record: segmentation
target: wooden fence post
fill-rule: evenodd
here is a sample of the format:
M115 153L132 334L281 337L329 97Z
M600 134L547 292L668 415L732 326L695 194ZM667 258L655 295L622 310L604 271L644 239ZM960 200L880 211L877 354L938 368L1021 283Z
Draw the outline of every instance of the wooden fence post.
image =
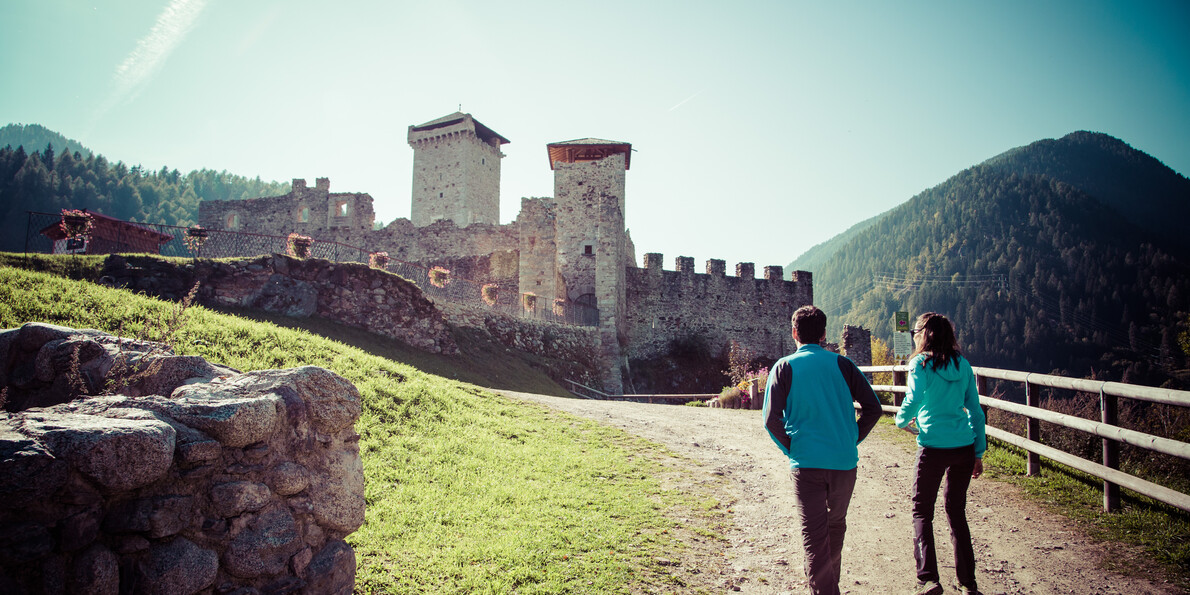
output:
M1036 476L1040 474L1040 455L1031 451L1027 451L1027 465L1026 476ZM1025 385L1026 393L1026 405L1032 407L1039 407L1039 392L1038 387L1026 379ZM1027 420L1027 439L1031 441L1040 443L1041 436L1040 427L1040 420L1030 417Z
M1101 422L1113 426L1118 426L1118 397L1114 395L1109 395L1101 387L1100 392ZM1113 512L1120 509L1120 486L1104 479L1103 484L1104 491L1103 504L1104 512ZM1112 439L1102 438L1102 464L1112 469L1119 469L1119 444Z
M907 372L901 371L893 371L893 386L903 386L907 385ZM900 408L904 398L904 392L893 392L893 405Z

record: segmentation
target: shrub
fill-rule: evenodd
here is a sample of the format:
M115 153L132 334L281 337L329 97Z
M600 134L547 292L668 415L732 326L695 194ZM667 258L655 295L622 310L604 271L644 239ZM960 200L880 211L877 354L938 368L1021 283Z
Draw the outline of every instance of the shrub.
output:
M700 400L693 400L685 403L685 406L692 407L708 407L708 402Z
M724 408L739 408L742 404L743 397L745 396L737 387L726 387L721 392L717 398L720 405Z
M436 287L443 288L450 282L450 271L440 266L435 266L429 270L428 274L431 284Z
M60 227L67 239L71 239L89 236L93 229L94 223L93 216L84 210L61 209L61 216Z
M484 302L489 306L493 306L497 303L498 295L498 285L494 283L489 283L482 286L481 291L481 296Z
M195 225L187 229L184 239L184 243L187 249L193 256L197 257L200 253L202 247L207 241L209 234L208 230L199 225Z
M384 269L390 260L390 257L386 251L379 252L370 253L369 260L369 265L371 268Z
M305 236L295 233L291 233L287 238L287 254L296 258L306 258L310 256L310 250L314 240L310 236Z

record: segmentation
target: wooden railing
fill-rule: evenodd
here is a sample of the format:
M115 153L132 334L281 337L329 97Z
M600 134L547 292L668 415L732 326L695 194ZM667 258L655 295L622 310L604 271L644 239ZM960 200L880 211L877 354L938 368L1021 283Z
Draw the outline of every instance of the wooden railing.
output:
M1110 512L1120 508L1120 486L1186 511L1190 513L1190 496L1123 472L1119 471L1119 445L1123 443L1172 456L1190 460L1190 444L1118 427L1118 397L1182 407L1190 407L1190 392L1032 373L974 367L981 406L1023 415L1027 418L1026 436L1022 437L999 428L987 426L988 436L1028 451L1026 473L1031 476L1040 474L1040 456L1103 479L1104 488L1103 509ZM1041 420L1102 437L1102 462L1098 464L1041 443ZM1099 395L1100 421L1089 420L1040 408L1040 391L1042 387L1070 390ZM906 389L907 365L891 366L864 366L859 369L866 373L894 373L893 385L873 385L874 391L895 393L894 406L883 405L885 412L896 413ZM990 397L987 388L989 379L1024 383L1025 405Z
M618 400L641 401L650 403L659 402L684 402L709 399L718 396L717 394L632 394L612 395L570 380L566 380L572 393L583 398L603 400Z

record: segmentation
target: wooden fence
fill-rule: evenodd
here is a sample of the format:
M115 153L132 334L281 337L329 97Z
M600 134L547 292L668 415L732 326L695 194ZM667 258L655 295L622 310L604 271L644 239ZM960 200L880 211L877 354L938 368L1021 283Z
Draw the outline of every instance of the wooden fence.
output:
M718 393L712 394L633 394L611 395L570 380L566 380L572 393L583 398L602 400L622 400L655 403L683 403L696 400L704 400L719 396Z
M1026 437L1022 437L989 425L986 431L988 436L1028 451L1026 473L1031 476L1040 474L1040 456L1103 479L1104 490L1103 507L1108 513L1120 508L1120 486L1186 511L1190 513L1190 496L1119 471L1119 444L1126 444L1185 459L1190 461L1190 444L1118 427L1118 398L1124 398L1190 408L1190 391L1183 391L988 368L974 367L982 407L995 408L1027 417ZM1041 420L1102 437L1102 462L1098 463L1081 458L1041 443ZM1089 420L1040 408L1040 390L1044 387L1070 390L1099 395L1100 421ZM907 365L891 366L864 366L859 369L866 373L893 372L893 385L873 385L873 390L895 393L895 405L883 405L885 412L896 413L906 389ZM1022 405L988 396L988 379L996 379L1024 384L1026 402Z

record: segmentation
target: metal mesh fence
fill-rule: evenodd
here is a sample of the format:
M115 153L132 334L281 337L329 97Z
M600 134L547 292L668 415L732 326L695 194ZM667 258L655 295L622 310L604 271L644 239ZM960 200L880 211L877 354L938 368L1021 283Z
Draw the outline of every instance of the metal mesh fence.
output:
M104 217L97 220L90 236L84 241L69 241L54 232L62 221L61 214L28 212L25 243L25 253L154 253L170 257L203 258L249 257L278 253L306 252L303 256L337 262L355 262L369 264L372 253L361 248L330 241L312 240L307 247L293 246L289 237L250 233L120 221ZM384 269L414 283L433 300L520 317L576 326L598 326L598 308L572 302L560 302L530 294L518 294L513 283L483 283L448 274L439 269L389 258Z

